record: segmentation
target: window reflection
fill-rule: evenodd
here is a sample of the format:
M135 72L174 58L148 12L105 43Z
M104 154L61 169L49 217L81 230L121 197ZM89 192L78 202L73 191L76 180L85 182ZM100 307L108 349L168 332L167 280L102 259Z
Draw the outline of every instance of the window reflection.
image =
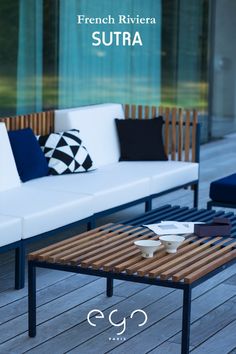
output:
M1 43L0 66L1 83L0 94L0 116L11 115L60 107L62 108L110 101L117 102L149 105L180 106L186 108L195 108L201 112L203 123L206 124L208 82L207 84L208 12L208 0L147 0L144 7L143 0L122 0L118 2L105 0L43 0L35 1L27 0L20 2L14 0L10 2L0 2L1 29L0 36ZM143 17L155 16L159 21L157 25L122 25L118 28L114 25L100 25L99 30L128 30L133 33L136 29L141 31L144 47L102 47L93 47L89 41L94 26L77 26L76 17L79 12L96 17L110 14L114 16L123 13L135 16L140 13Z

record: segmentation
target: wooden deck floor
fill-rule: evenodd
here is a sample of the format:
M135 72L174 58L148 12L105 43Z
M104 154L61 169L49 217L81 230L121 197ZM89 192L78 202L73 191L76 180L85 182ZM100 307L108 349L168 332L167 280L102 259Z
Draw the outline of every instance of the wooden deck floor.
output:
M13 289L13 254L9 252L0 256L0 354L40 353L55 354L63 353L90 354L115 353L119 354L128 353L176 354L180 353L180 338L182 295L181 291L132 283L115 282L114 297L107 298L105 292L105 280L87 276L40 269L37 274L37 303L38 307L37 316L38 325L36 338L29 338L27 334L27 288L17 291ZM236 264L193 290L191 338L191 349L193 354L217 354L236 353ZM236 171L236 135L229 135L224 139L203 146L201 150L201 166L200 207L205 207L208 197L209 181ZM182 190L156 200L153 206L159 206L167 203L183 205L192 205L192 195L190 191ZM108 315L113 309L118 309L118 313L114 317L115 322L120 322L125 316L127 320L127 327L122 340L118 341L115 333L119 331L108 323ZM135 216L143 212L143 205L115 214L99 222L115 221ZM89 311L96 308L104 311L105 319L97 319L97 327L90 327L85 318ZM134 309L144 309L148 316L148 320L145 326L138 327L139 320L138 316L132 320L128 318ZM44 241L39 244L34 244L33 250L48 242Z

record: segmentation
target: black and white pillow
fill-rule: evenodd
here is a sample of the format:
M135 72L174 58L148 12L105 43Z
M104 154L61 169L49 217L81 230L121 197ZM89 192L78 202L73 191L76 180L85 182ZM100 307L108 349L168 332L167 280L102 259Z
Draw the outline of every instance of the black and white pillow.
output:
M85 172L89 171L93 165L92 160L86 148L82 144L81 139L79 135L79 130L72 129L74 130L65 131L65 132L52 133L48 135L42 136L38 136L38 141L41 147L48 162L49 169L49 173L53 175L58 175L74 173Z

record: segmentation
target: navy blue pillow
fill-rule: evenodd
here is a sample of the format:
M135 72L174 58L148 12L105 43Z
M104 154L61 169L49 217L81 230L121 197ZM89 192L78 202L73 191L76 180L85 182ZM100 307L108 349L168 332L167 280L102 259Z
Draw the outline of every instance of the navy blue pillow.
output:
M32 130L29 128L13 131L9 131L8 134L16 164L19 175L23 183L24 182L36 178L42 177L48 175L49 170L48 166L47 161Z

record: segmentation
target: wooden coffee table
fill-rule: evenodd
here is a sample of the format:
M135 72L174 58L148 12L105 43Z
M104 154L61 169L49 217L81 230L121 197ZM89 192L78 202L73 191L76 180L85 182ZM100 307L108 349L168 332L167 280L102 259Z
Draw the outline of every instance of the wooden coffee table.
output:
M29 254L28 258L29 314L29 336L33 338L36 334L36 267L40 267L103 277L107 278L107 296L113 296L113 279L128 281L179 289L183 290L182 344L182 353L189 353L190 322L191 310L191 293L193 288L227 267L234 263L236 259L236 239L219 237L211 238L198 238L193 235L188 235L176 254L167 254L163 248L156 252L152 259L143 259L140 252L134 245L134 241L138 239L158 239L158 236L145 227L122 224L107 224L105 225Z

